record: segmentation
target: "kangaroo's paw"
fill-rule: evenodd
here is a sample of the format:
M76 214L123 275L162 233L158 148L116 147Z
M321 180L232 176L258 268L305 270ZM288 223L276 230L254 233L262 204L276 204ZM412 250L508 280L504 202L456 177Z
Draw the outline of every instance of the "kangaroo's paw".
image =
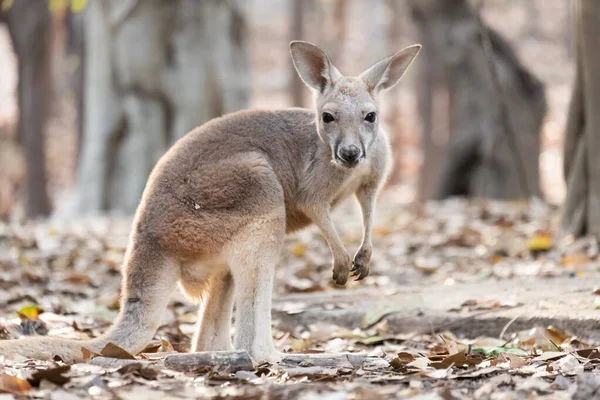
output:
M354 258L353 265L352 269L350 271L352 277L356 277L356 281L361 280L368 276L369 272L369 266L372 253L372 249L369 247L361 247L357 252Z
M350 268L352 265L352 261L350 257L346 254L345 256L338 259L334 259L333 272L333 280L335 284L340 286L345 285L348 279L348 276L350 272Z

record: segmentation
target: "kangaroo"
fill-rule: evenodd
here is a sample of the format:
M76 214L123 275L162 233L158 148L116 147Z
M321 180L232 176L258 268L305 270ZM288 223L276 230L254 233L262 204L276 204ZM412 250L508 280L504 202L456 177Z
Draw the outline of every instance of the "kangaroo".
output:
M171 295L178 284L188 297L201 302L196 331L192 341L192 351L246 350L256 362L277 362L282 356L274 347L271 331L271 300L275 268L285 235L314 223L320 229L333 255L333 281L344 286L350 274L359 281L367 277L372 253L371 235L376 199L388 173L391 158L388 140L380 125L378 95L397 83L421 49L420 45L410 46L379 62L357 76L342 76L322 49L308 42L294 41L290 43L291 57L299 76L313 92L316 112L300 108L237 111L212 120L196 128L175 143L162 157L151 172L135 215L123 266L122 294L119 315L109 330L97 338L87 341L42 337L0 341L0 355L16 353L29 358L48 359L58 356L66 362L83 361L82 346L99 354L109 341L133 354L142 351L155 334ZM348 254L331 220L331 210L350 195L354 194L361 208L364 228L362 243L353 258ZM234 298L236 306L236 328L232 347L230 332Z

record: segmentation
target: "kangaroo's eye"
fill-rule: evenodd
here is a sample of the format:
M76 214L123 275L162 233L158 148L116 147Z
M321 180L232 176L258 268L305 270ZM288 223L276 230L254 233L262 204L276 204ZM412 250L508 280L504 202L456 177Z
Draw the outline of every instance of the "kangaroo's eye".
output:
M322 117L323 122L325 123L329 123L334 121L334 116L327 112L323 112Z
M376 118L376 114L375 112L371 112L367 114L364 119L366 119L364 120L371 123L375 122Z

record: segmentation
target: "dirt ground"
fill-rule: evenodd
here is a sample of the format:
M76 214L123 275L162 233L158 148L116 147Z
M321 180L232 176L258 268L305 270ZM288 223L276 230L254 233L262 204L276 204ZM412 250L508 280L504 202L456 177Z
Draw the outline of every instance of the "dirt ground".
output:
M323 239L314 227L288 237L277 271L273 316L275 346L292 357L278 365L238 365L230 361L184 367L179 358L188 350L198 307L179 294L173 298L152 344L134 358L125 352L105 353L121 360L98 356L80 364L66 365L59 360L48 362L32 361L16 354L0 359L0 399L5 400L26 396L55 399L86 398L103 399L166 398L303 398L359 399L388 398L448 399L593 398L600 395L598 309L600 291L594 286L600 276L597 241L590 239L569 243L555 243L549 234L556 220L556 208L540 203L509 203L449 201L418 207L402 201L404 188L392 188L381 199L375 228L374 253L371 276L340 289L331 284L331 257ZM0 225L0 299L0 336L9 339L31 334L54 335L83 339L96 336L107 328L117 314L121 264L131 220L100 218L24 225ZM352 253L358 247L362 230L357 206L350 201L337 210L334 218L342 239ZM314 358L317 354L337 355L334 360ZM292 354L312 353L298 360Z

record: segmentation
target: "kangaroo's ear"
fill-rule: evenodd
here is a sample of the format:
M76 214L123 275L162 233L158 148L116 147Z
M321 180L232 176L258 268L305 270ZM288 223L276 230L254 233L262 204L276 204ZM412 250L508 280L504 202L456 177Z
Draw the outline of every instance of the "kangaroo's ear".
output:
M322 93L324 92L326 88L338 80L341 76L340 72L333 65L325 52L315 45L302 41L292 41L290 44L290 51L294 66L299 75L306 85Z
M391 88L399 81L407 69L419 52L422 46L417 44L405 48L385 59L380 61L362 73L360 76L367 84L371 90L377 92Z

